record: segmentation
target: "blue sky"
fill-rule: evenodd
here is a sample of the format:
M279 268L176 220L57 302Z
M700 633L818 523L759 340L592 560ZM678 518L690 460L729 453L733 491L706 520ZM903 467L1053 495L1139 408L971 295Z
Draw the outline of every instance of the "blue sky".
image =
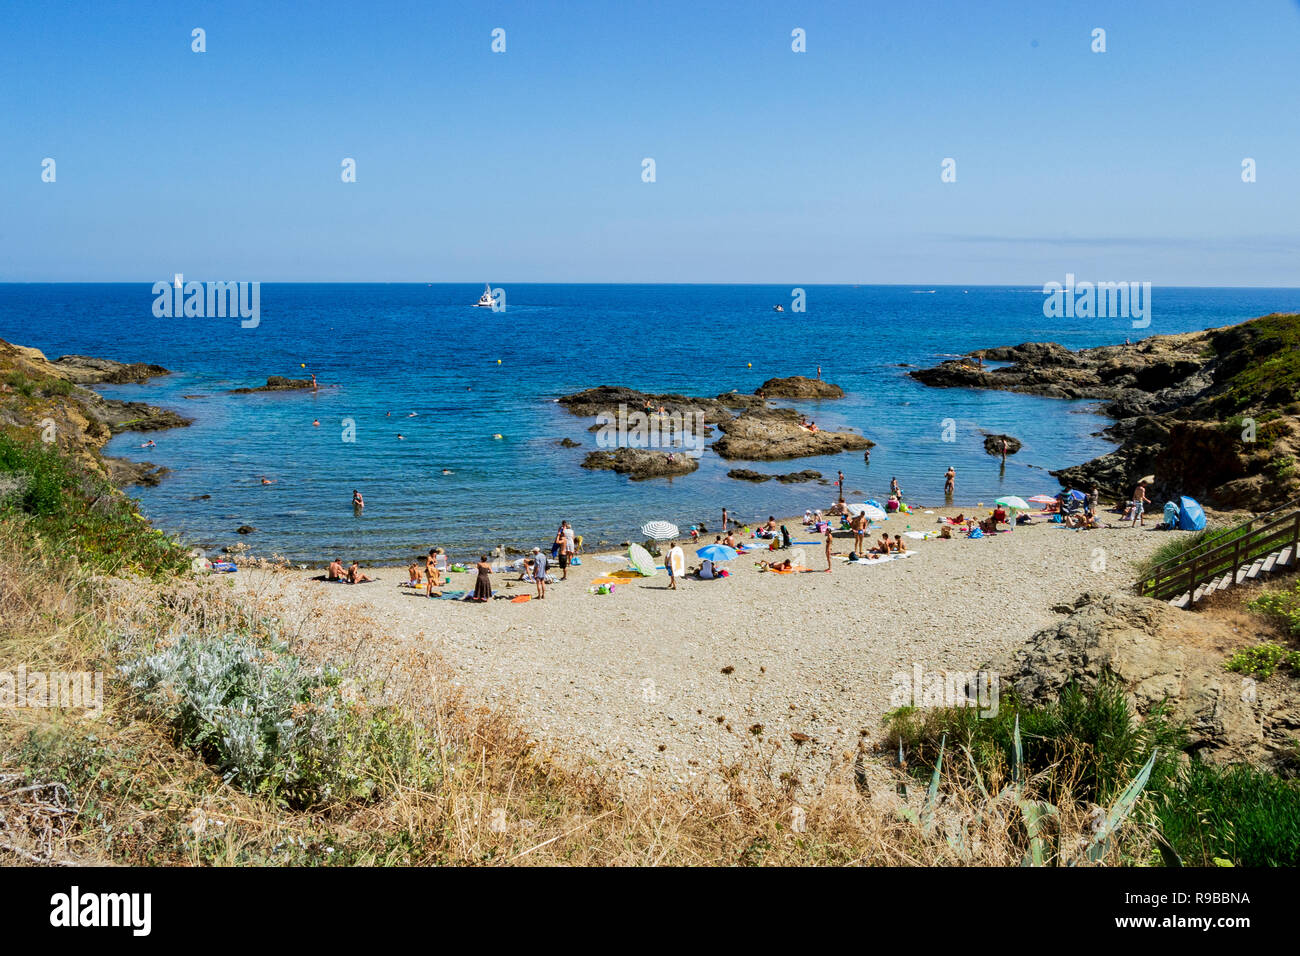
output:
M172 276L272 281L523 281L1040 284L1072 272L1084 278L1186 285L1300 285L1300 2L1284 0L1189 5L1184 2L746 2L94 3L10 3L0 8L0 281L151 281ZM357 183L340 182L342 158L356 158ZM190 52L192 28L206 29L207 53ZM1242 158L1257 160L1257 183L1241 182ZM957 182L940 182L940 162L956 159ZM655 158L657 182L641 182L642 158ZM807 53L791 52L793 28L807 31ZM1105 28L1107 53L1091 52L1093 28ZM41 182L43 158L56 159L57 182ZM506 53L490 51L494 27L506 29Z

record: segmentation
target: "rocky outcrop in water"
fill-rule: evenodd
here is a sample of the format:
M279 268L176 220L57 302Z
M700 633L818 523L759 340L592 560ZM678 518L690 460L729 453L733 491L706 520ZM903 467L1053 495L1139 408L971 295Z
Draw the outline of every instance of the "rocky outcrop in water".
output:
M1156 504L1184 493L1218 508L1262 511L1279 506L1300 495L1300 314L1275 314L1221 329L1147 338L1138 343L1072 351L1053 343L1028 343L1012 347L984 349L933 368L908 372L916 380L937 387L989 388L1062 398L1100 400L1102 412L1117 420L1103 432L1121 445L1116 451L1089 462L1052 472L1064 483L1086 488L1096 484L1104 494L1126 500L1139 478L1154 473L1156 480L1148 494ZM998 368L978 366L979 359L1012 363Z
M154 377L170 374L168 370L161 366L143 363L124 363L113 360L80 355L65 355L52 362L68 380L80 385L109 384L142 384Z
M793 376L784 378L773 378L766 381L755 391L755 395L764 398L813 399L838 399L844 396L843 388L828 382L803 376Z
M1010 455L1018 453L1022 447L1021 441L1009 435L1001 434L989 434L984 438L983 447L987 454L1000 456L1002 452L1002 442L1006 442L1006 453Z
M688 414L700 416L705 423L716 423L733 418L733 409L761 408L766 404L762 398L735 392L722 394L713 398L668 394L648 393L620 386L599 386L557 398L557 403L572 414L583 417L593 417L601 415L616 416L622 405L628 413L658 413L662 407L665 414L681 416Z
M230 394L246 394L267 392L311 390L315 387L311 379L292 379L281 376L269 376L265 385L254 387L248 387L232 389Z
M775 460L831 454L849 450L871 448L875 443L856 433L846 432L812 431L800 424L800 415L792 409L753 409L717 426L725 434L710 446L721 458L733 460Z
M596 451L588 454L582 464L583 468L594 470L608 470L627 475L633 480L645 480L654 478L675 477L688 474L698 469L698 459L686 454L625 447L610 451Z

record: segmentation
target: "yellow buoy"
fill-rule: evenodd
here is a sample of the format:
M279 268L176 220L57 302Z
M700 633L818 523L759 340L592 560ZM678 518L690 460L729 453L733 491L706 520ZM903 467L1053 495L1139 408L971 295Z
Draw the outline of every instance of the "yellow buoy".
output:
M500 365L502 364L502 360L501 359L497 359L497 364Z
M503 439L503 435L499 433L495 434L494 434L493 438L496 439Z
M748 363L747 362L747 367L752 368L752 362Z
M305 368L305 363L300 363L300 367Z

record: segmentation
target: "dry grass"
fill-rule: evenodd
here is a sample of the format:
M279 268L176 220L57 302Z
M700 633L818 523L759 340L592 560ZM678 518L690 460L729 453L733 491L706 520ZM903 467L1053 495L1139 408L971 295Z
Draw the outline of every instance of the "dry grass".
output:
M535 739L508 709L478 706L454 686L443 663L429 652L383 653L385 635L356 612L319 605L289 615L257 593L236 594L223 579L171 582L91 579L25 539L20 526L0 527L0 563L8 577L0 601L1 659L51 670L109 670L122 655L158 647L178 636L276 632L298 656L317 661L329 637L346 632L353 643L347 660L332 660L352 676L352 693L372 711L400 724L411 746L384 762L376 799L293 812L231 787L159 724L144 716L123 683L107 681L103 714L97 718L50 710L0 710L0 863L87 863L166 865L358 864L615 865L1019 865L1028 845L1020 814L1005 798L987 797L958 776L945 778L930 835L898 815L900 807L920 808L925 788L881 767L865 743L842 759L819 792L805 797L787 771L790 742L765 737L746 763L719 768L713 782L673 788L654 781L630 780L609 765L556 751ZM1049 837L1072 859L1093 831L1092 808L1063 799ZM1143 858L1148 850L1137 826L1126 853Z

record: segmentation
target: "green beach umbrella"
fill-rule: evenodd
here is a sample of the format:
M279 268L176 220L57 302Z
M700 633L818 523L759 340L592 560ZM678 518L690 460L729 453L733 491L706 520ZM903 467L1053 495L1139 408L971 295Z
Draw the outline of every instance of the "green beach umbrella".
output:
M996 503L1012 511L1027 511L1031 510L1031 506L1020 497L1016 496L1005 496L996 500Z
M645 548L638 544L634 544L629 547L628 556L631 565L641 576L652 577L656 575L657 571L653 558Z

